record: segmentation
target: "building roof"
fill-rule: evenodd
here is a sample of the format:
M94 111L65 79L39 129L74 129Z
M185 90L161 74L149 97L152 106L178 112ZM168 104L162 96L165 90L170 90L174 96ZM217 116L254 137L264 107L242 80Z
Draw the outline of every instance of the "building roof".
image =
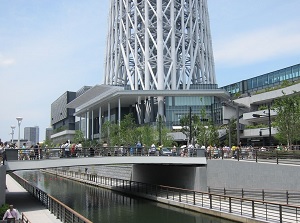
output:
M223 99L228 100L230 96L228 92L223 89L201 89L179 90L124 90L124 87L105 85L96 85L82 95L70 102L67 106L69 108L75 108L77 114L83 111L91 109L95 107L106 106L109 102L112 108L117 107L120 99L122 106L127 105L133 105L149 97L153 97L164 96L162 97L171 96L215 96Z

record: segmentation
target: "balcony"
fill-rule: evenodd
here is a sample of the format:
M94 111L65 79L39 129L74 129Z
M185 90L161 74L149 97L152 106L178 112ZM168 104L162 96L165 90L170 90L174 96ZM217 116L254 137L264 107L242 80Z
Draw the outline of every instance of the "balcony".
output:
M257 128L253 129L244 129L243 133L241 134L241 138L245 138L260 137L269 137L269 132L268 128ZM274 135L278 133L278 132L277 128L271 127L271 131L272 135ZM260 132L261 130L261 134L260 136Z

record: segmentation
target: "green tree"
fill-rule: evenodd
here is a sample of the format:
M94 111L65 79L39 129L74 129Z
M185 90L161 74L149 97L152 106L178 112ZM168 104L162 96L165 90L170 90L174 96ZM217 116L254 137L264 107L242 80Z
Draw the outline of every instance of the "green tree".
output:
M133 114L128 114L124 116L120 123L120 125L118 124L110 124L109 129L109 136L111 144L112 145L126 145L134 143L137 139L136 134L136 126L135 121L132 115Z
M85 140L83 132L81 130L77 130L75 131L74 140L73 138L74 143L84 142Z
M153 142L154 144L157 140L157 133L155 129L155 128L149 125L144 125L139 127L138 127L136 132L139 137L138 136L137 141L139 141L144 145L147 147L150 147Z
M164 127L163 127L161 131L162 138L162 142L161 142L164 147L169 147L173 146L175 142L174 141L173 137L171 137L169 133L170 133L170 130L168 128Z
M197 137L197 136L201 130L201 125L200 118L198 115L194 114L192 115L186 115L184 116L180 119L181 131L191 142L192 138ZM190 129L190 124L191 126L191 132Z
M223 141L224 145L228 145L229 147L229 133L230 135L231 146L236 145L237 140L236 123L236 119L231 119L229 123L226 125L227 131L227 133L225 141L224 142ZM229 132L230 130L230 134Z
M299 135L300 121L300 95L296 94L291 95L287 95L283 92L284 96L276 99L274 103L272 108L277 112L277 115L274 122L273 121L273 126L277 127L278 132L276 136L277 139L281 142L285 143L289 146L296 142L300 139Z
M207 146L208 142L208 126L203 123L200 122L197 124L195 137L196 139L198 144L201 145Z
M101 130L101 140L102 138L104 142L105 141L110 145L111 145L110 138L110 128L112 124L108 121L107 121L103 123Z
M45 139L43 143L43 145L49 147L47 148L51 148L55 147L55 146L52 140L50 139Z
M137 127L133 116L130 112L130 114L125 115L123 119L121 120L120 125L119 131L120 131L119 135L121 144L126 145L134 143L137 139L136 138L136 129Z
M212 121L211 119L208 124L208 141L207 141L209 145L217 145L218 147L219 143L219 136L218 131L216 127Z

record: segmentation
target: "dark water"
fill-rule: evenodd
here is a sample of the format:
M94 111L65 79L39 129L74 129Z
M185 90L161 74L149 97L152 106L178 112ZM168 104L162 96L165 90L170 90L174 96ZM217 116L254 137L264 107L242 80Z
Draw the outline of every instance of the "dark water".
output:
M39 172L40 171L22 171L16 173L21 176L44 191L58 199L65 204L87 218L96 223L178 223L228 223L233 221L225 220L198 213L146 200L127 196L121 194L113 191L83 184L52 175Z

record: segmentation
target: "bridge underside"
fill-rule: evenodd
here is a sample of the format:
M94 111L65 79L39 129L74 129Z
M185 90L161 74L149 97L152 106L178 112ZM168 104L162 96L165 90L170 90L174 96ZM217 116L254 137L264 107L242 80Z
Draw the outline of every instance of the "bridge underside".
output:
M207 191L207 170L206 165L165 165L143 164L133 164L132 180L134 181L152 184L157 185L161 185L181 188L200 191Z

